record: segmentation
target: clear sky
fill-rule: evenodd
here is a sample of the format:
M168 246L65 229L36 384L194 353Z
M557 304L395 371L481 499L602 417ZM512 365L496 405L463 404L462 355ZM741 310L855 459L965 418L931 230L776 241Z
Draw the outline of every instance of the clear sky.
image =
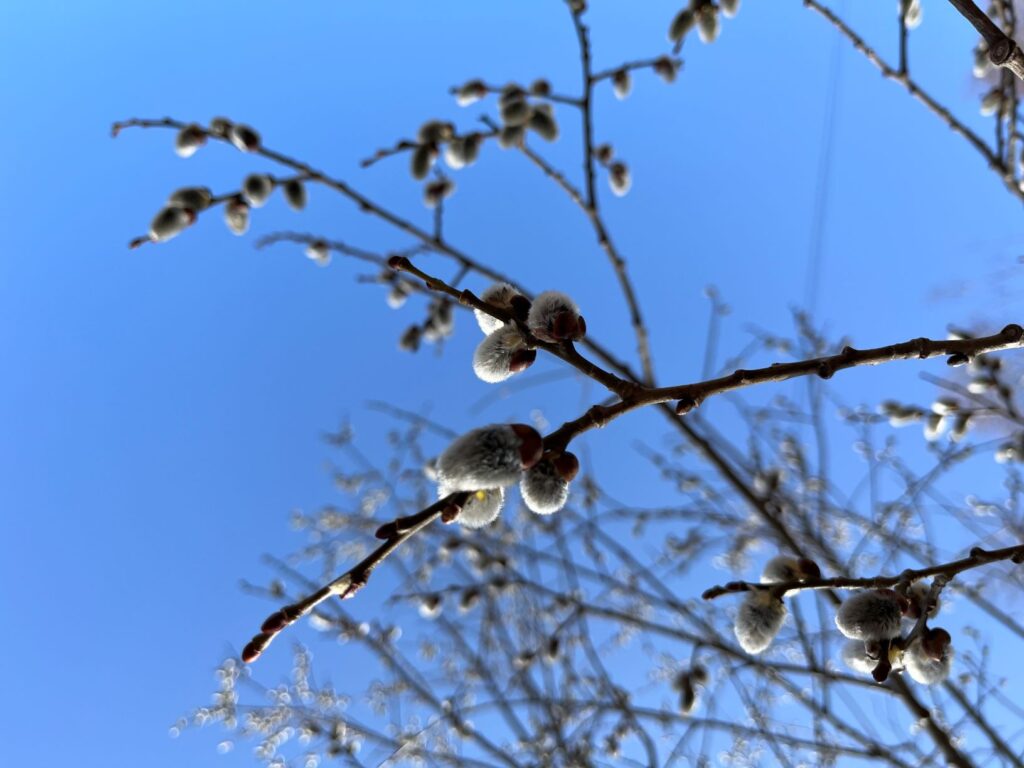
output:
M333 498L322 433L350 418L366 454L382 451L387 418L364 409L369 397L420 408L458 430L540 408L553 424L574 416L595 394L571 380L503 399L478 415L465 408L489 392L467 365L477 334L463 319L444 355L398 353L396 338L418 315L387 310L380 289L354 283L364 267L343 261L321 271L288 247L254 251L255 237L282 228L312 231L382 251L409 243L339 198L313 188L308 211L296 215L277 200L255 214L249 236L233 237L214 214L168 245L127 250L171 190L190 183L231 190L247 172L271 167L223 146L207 147L187 161L173 155L171 132L128 132L111 141L110 122L133 116L206 120L220 113L258 126L267 145L321 166L425 225L429 219L403 161L361 171L357 161L437 116L471 125L480 109L458 110L446 89L475 75L497 82L546 76L562 91L577 87L575 48L566 12L556 1L311 0L301 3L8 0L0 9L0 345L0 580L3 759L9 766L249 765L248 749L216 756L217 731L167 738L175 718L208 699L212 666L241 647L267 606L239 591L239 580L266 578L260 554L290 552L301 540L286 527L289 509L314 507ZM740 350L751 326L788 332L791 308L803 301L833 32L797 0L748 1L713 46L687 45L685 70L672 87L643 72L625 103L601 91L596 129L633 167L634 190L621 201L601 190L614 236L629 260L648 316L662 381L686 381L700 375L707 310L701 289L713 282L731 306L721 355ZM844 44L840 51L834 148L817 315L830 332L869 346L943 332L949 321L1021 321L1015 266L1024 227L1020 208L973 150ZM488 146L483 162L459 176L446 225L451 240L536 289L563 287L582 303L592 333L624 356L634 352L627 317L608 266L574 208L520 158ZM912 65L953 111L987 134L970 69L973 32L942 3L925 3L925 23L913 36ZM665 51L665 28L680 2L594 0L590 18L598 68ZM640 416L586 439L589 457L609 485L638 502L653 502L660 490L629 485L645 462L629 446L634 439L658 440L663 428L653 417ZM917 373L942 371L939 362L848 377L843 394L861 402L928 391ZM893 55L895 16L849 1L851 22ZM569 123L549 157L575 173L578 131ZM269 682L286 667L270 658L261 672ZM556 370L544 359L533 373Z

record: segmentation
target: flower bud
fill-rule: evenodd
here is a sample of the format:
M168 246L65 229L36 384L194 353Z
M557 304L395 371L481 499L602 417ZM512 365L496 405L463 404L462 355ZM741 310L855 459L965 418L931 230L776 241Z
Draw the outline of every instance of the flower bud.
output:
M502 425L485 426L471 431L457 438L438 458L438 471L442 484L451 491L471 491L512 485L518 480L521 472L537 463L541 456L543 442L539 434L531 427L522 424Z
M274 181L268 174L250 174L244 179L242 189L242 195L251 207L257 208L263 206L268 200L274 188Z
M179 130L175 139L175 151L179 157L186 158L191 157L206 141L206 133L198 124L191 124Z
M821 577L820 569L815 562L806 558L797 558L781 555L772 558L765 564L761 578L761 583L779 583L817 579Z
M466 613L473 609L479 601L481 594L480 590L475 587L470 587L462 591L459 601L459 612Z
M704 43L712 43L717 39L720 29L720 24L717 10L710 2L700 7L697 13L697 21L698 33L700 40Z
M514 126L506 125L501 130L498 136L498 143L501 148L505 149L522 146L525 136L525 129L523 125Z
M530 86L530 93L539 97L548 97L551 93L551 85L546 79L540 78L533 81Z
M422 596L420 600L419 610L420 616L426 619L433 619L439 616L443 608L443 595L436 593L433 593Z
M623 161L616 161L611 164L609 168L609 182L611 190L616 196L621 197L627 194L631 187L631 175L628 167Z
M693 28L696 20L693 11L688 8L682 10L673 18L668 31L668 41L678 45L689 31Z
M900 634L900 623L907 601L890 589L856 591L839 607L835 620L837 627L843 635L849 638L862 641L892 639Z
M984 116L989 116L994 115L1001 105L1003 98L1000 88L993 88L982 98L980 109L980 113Z
M1003 464L1017 462L1021 460L1021 451L1017 444L1008 442L999 446L994 455L994 458L997 463Z
M757 589L747 593L740 605L734 622L734 633L740 645L747 653L758 654L767 649L783 625L787 611L782 599L774 595L768 589Z
M399 339L399 349L405 351L414 352L418 350L422 333L421 328L417 325L410 325Z
M209 134L227 139L232 126L232 122L226 118L222 117L215 117L210 121L209 130Z
M322 240L316 240L308 245L305 251L305 255L318 266L325 267L331 262L331 253L328 244Z
M666 55L662 55L654 63L653 68L654 72L665 82L669 84L675 82L680 66L680 62Z
M546 291L537 296L530 308L527 321L530 331L538 338L549 342L572 341L582 339L586 331L586 322L579 312L577 305L566 294L556 291Z
M189 209L196 212L200 212L206 209L212 204L213 196L209 188L205 187L188 187L178 189L168 198L168 204Z
M847 667L854 671L868 675L872 674L879 661L880 645L876 642L866 642L851 639L844 644L841 650L842 658Z
M934 412L928 414L924 424L923 433L926 440L933 442L936 440L945 432L948 422L945 416Z
M926 685L932 685L946 680L949 676L954 656L954 651L949 633L943 628L933 628L928 630L913 641L903 654L907 673L917 682Z
M249 205L239 197L235 197L225 205L225 220L228 227L235 235L243 235L248 231L250 220L249 214L250 210Z
M438 155L438 151L436 145L424 144L416 147L412 154L410 167L412 176L417 180L421 180L426 177L433 165Z
M623 68L616 71L612 78L614 93L617 99L622 100L628 97L632 89L632 78L628 69Z
M730 18L737 16L740 0L719 0L719 6L724 16Z
M291 179L283 184L283 194L288 205L295 211L300 211L305 208L307 201L307 191L303 182L298 179Z
M423 338L429 342L435 342L452 334L454 327L454 317L451 303L447 300L435 300L430 306L428 318L423 329Z
M495 521L499 516L504 504L504 492L503 488L499 487L474 491L463 505L456 520L465 527L474 529L483 527ZM443 498L454 491L442 483L439 487L439 498Z
M908 29L914 29L919 26L922 20L923 11L919 0L900 0L898 11L903 18L905 24Z
M481 294L481 300L498 308L511 312L522 320L527 319L524 310L528 312L529 302L514 287L507 283L499 282L491 285ZM474 314L481 330L485 335L489 335L504 325L502 321L478 309L474 309Z
M243 124L232 124L228 132L228 138L233 145L241 151L250 152L258 150L261 144L260 135L252 128Z
M527 349L525 341L518 329L513 325L504 325L484 338L476 348L473 359L473 368L478 378L487 383L498 383L529 367L536 360L536 350Z
M151 222L149 234L150 239L155 242L164 242L178 235L195 221L196 215L193 210L174 205L170 205L161 209Z
M972 71L975 78L981 79L985 77L992 65L988 55L987 47L983 44L974 49L974 62Z
M532 109L528 123L528 127L534 131L543 138L548 141L555 141L559 135L559 129L557 123L554 118L553 111L549 104L542 104L536 106Z
M502 122L507 126L523 126L528 121L530 114L530 106L527 100L525 92L515 86L516 90L508 90L504 92L499 102L499 111Z
M607 166L612 161L614 154L612 146L607 143L603 143L594 147L594 158L602 165Z
M452 123L438 120L431 120L423 124L418 131L418 139L420 144L437 144L451 139L454 134L454 127Z
M536 464L524 473L520 481L520 489L523 500L527 507L536 514L547 515L555 513L564 507L569 497L570 484L578 472L579 462L575 455L566 452L557 454L547 454Z
M927 615L931 617L937 614L939 609L938 600L929 604L930 585L922 581L914 581L907 591L906 597L909 602L909 606L904 613L904 617L908 619L917 620L921 615L922 611L927 605Z
M430 182L425 185L423 199L425 206L429 208L435 208L445 199L451 195L454 190L454 182L446 178L442 178Z
M456 101L459 106L468 106L478 101L486 96L487 90L485 83L481 80L477 79L472 79L457 89L456 94Z
M391 287L386 297L386 302L389 308L397 310L405 304L409 294L409 290L405 283L401 281L396 281Z

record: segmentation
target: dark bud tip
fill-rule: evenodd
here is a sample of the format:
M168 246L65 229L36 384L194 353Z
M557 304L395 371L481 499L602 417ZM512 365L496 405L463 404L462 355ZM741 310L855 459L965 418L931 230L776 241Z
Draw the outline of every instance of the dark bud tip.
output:
M833 368L828 364L823 362L818 365L816 373L821 379L826 380L830 379L834 374Z
M803 575L804 580L816 580L821 578L821 570L817 563L807 558L799 558L798 563L799 567Z
M1015 554L1011 557L1011 561L1015 564L1020 564L1024 563L1024 550Z
M528 318L531 302L524 296L517 294L509 300L512 312L516 319L525 322Z
M382 540L390 540L396 538L398 535L398 525L393 521L379 527L375 533L375 537Z
M146 243L151 242L149 235L145 235L134 238L130 243L128 247L131 249L135 249Z
M585 336L587 328L586 322L584 316L579 316L577 324L578 334L574 339L575 340L581 339Z
M513 373L521 372L531 366L535 360L537 355L536 350L532 349L517 350L511 357L509 364L509 370Z
M687 396L678 401L675 408L675 413L680 416L688 413L698 406L698 402L694 397Z
M887 680L892 668L887 654L879 662L877 666L873 669L872 674L873 679L878 683L882 683Z
M955 353L947 358L947 365L951 367L958 367L966 364L970 362L970 358L965 353Z
M443 523L448 524L452 523L458 518L461 513L462 509L460 505L454 503L450 503L444 508L441 514L441 519Z
M265 634L261 634L256 636L246 645L241 654L241 658L244 663L251 663L258 659L270 641L270 636Z
M946 649L951 643L951 636L949 632L943 628L932 628L927 630L922 640L922 646L928 655L935 659L941 659Z
M511 424L511 428L521 441L519 452L521 457L523 469L528 469L537 463L541 457L543 450L543 440L538 432L528 425L522 424Z
M1024 334L1024 328L1018 324L1008 324L1002 331L1002 335L1003 335L1015 341L1021 339Z
M276 634L285 628L289 623L287 616L283 610L279 610L270 615L263 623L261 627L261 632L267 634Z
M410 265L410 263L407 257L399 255L392 255L387 262L388 267L393 270L399 271Z
M573 454L569 452L564 452L555 457L552 462L560 477L567 483L572 482L578 473L579 469L579 462L577 457Z
M987 553L985 550L979 547L975 547L970 550L969 555L972 558L979 558L984 557Z

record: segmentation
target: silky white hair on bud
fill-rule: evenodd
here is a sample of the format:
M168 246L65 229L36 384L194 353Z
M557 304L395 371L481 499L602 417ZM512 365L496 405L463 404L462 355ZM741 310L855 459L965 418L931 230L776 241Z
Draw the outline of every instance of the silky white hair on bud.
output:
M456 91L456 101L458 105L464 107L473 104L486 96L487 90L486 84L481 80L477 79L473 79L460 86Z
M666 55L663 55L656 59L653 66L654 72L665 82L669 84L675 82L680 66L678 61Z
M423 339L429 342L434 342L451 335L454 329L454 316L451 303L446 300L435 300L431 304L427 321L423 328Z
M184 158L191 157L206 141L206 134L202 127L196 124L190 124L179 130L175 138L175 151L178 156Z
M927 441L932 442L938 439L945 431L949 422L946 417L937 413L930 413L925 420L923 431L924 436Z
M476 348L473 358L473 369L478 378L487 383L499 383L528 368L536 358L536 350L527 349L525 341L515 325L509 324L499 328L484 338Z
M923 10L919 0L900 0L898 11L904 19L905 24L908 29L916 29L920 24L923 17Z
M457 519L459 523L468 528L475 529L486 526L494 522L499 516L503 507L505 495L503 488L498 487L473 491L462 507ZM439 488L439 497L443 498L453 492L443 484Z
M577 474L579 466L578 459L572 454L567 452L556 455L546 455L536 464L524 473L520 481L520 490L524 503L532 512L542 515L549 515L559 511L565 506L569 496L571 482Z
M193 210L174 205L170 205L161 209L151 222L149 233L150 239L155 242L164 242L178 235L195 221L196 216Z
M720 22L716 8L709 3L702 6L697 12L697 20L698 34L701 41L706 44L714 42L717 38L720 30Z
M258 150L261 144L261 140L259 134L252 128L244 124L232 124L228 131L228 138L233 145L241 151L250 152Z
M526 307L529 303L513 286L504 282L496 282L483 291L480 297L482 301L499 308L515 313L517 304L522 307ZM502 321L478 309L474 309L474 315L481 330L486 335L490 335L504 325Z
M413 177L418 180L424 179L432 168L438 153L436 146L429 144L424 144L416 147L412 154L410 164L410 171Z
M1017 445L1013 443L1004 443L998 447L994 454L994 459L997 463L1002 464L1017 462L1021 460L1021 452Z
M612 191L616 196L620 197L624 196L629 192L632 182L631 175L628 167L623 161L615 161L609 167L609 184Z
M273 191L274 187L274 181L268 174L258 174L254 173L249 175L244 179L242 189L242 195L251 207L259 208L265 205Z
M243 200L236 197L227 203L225 207L225 221L230 231L237 235L244 235L248 230L250 222L250 206Z
M984 116L990 116L994 115L1001 105L1003 98L1001 91L997 88L992 88L983 98L980 107L980 113Z
M842 634L851 639L864 641L890 639L900 635L900 626L906 600L889 589L857 591L841 604L837 612L835 623Z
M307 203L307 192L306 187L300 179L290 179L284 183L282 191L287 203L293 210L298 211L303 210Z
M617 99L622 100L626 99L630 94L632 90L632 78L628 69L623 68L618 70L614 73L612 78L613 86L613 91Z
M556 141L559 135L559 128L555 120L552 107L548 104L541 104L534 107L531 112L528 123L528 127L547 141Z
M331 262L331 252L327 243L321 240L318 240L308 244L305 250L305 255L318 266L325 267Z
M820 570L816 563L806 558L798 558L781 555L772 558L765 564L761 578L761 583L780 583L820 578Z
M441 483L450 491L471 491L512 485L518 480L522 471L531 467L540 459L543 444L540 436L531 426L520 424L496 424L475 429L459 437L439 456L437 464Z
M566 294L556 291L545 291L537 296L530 307L527 319L529 330L538 338L551 342L570 340L575 341L584 337L586 330L586 324L575 302Z
M984 394L997 388L998 384L996 380L990 376L986 375L981 377L973 378L967 385L968 391L973 394Z
M950 673L954 657L954 651L949 633L945 629L936 628L928 630L913 641L904 653L903 658L907 673L918 683L926 685L934 685L947 679Z
M446 145L443 153L446 164L453 170L459 170L466 166L466 146L464 137L456 137Z
M739 605L734 624L734 633L741 647L749 654L759 654L769 647L783 625L787 612L785 605L781 598L774 595L768 589L756 589L747 593Z
M447 178L443 178L432 181L425 185L424 189L423 200L425 206L429 208L436 208L441 202L452 194L455 187L454 182Z
M927 604L928 608L927 614L930 618L938 613L940 606L940 602L937 596L934 603L928 604L930 592L930 584L920 580L912 583L906 591L906 596L910 606L904 611L904 619L917 620L920 616L922 610Z
M881 403L878 407L878 412L882 415L888 418L890 426L897 428L909 425L922 419L925 415L924 411L919 408L912 406L905 406L895 401L887 400Z
M168 199L168 204L171 205L190 209L196 212L200 212L206 209L212 204L213 196L209 188L205 187L187 187L176 190Z
M668 30L668 41L678 45L685 36L693 27L696 21L693 11L689 8L684 8L673 17Z
M974 49L974 62L972 72L975 78L980 79L985 77L992 65L988 55L987 47L981 45Z
M218 137L227 138L233 123L229 119L222 117L215 117L210 121L209 130L210 133Z
M872 657L864 641L850 639L842 646L841 653L843 662L852 670L864 674L871 675L880 662L877 655Z
M740 0L719 0L719 6L723 14L724 15L729 18L733 18L737 15L739 8Z
M386 302L389 308L397 310L403 306L406 302L410 291L404 282L396 281L391 287L386 296Z
M431 593L421 597L419 607L419 613L422 618L429 619L437 618L441 613L443 606L443 595L436 593Z

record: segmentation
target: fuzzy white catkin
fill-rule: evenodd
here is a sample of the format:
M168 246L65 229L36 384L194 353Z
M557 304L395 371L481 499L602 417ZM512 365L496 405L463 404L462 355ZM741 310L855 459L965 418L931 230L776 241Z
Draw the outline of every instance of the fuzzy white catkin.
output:
M178 156L184 158L190 157L205 143L206 139L205 133L201 127L195 124L191 124L178 131L175 138L175 151Z
M305 208L307 201L307 193L306 188L302 181L295 179L289 179L283 186L283 194L288 205L294 210L299 211Z
M331 253L329 247L326 242L318 240L309 244L305 250L305 255L318 266L325 267L331 262Z
M480 296L482 301L500 308L511 311L512 307L512 299L520 293L508 283L502 282L491 284ZM474 308L474 314L481 331L487 336L505 325L502 321Z
M908 674L917 682L924 685L933 685L947 679L950 673L954 655L954 648L947 642L941 644L941 648L929 647L929 643L924 637L918 637L911 644L904 653L904 663Z
M242 193L243 196L250 206L258 208L263 206L268 200L273 191L274 185L273 179L268 174L250 174L243 180Z
M864 642L850 639L844 644L841 651L842 658L847 667L857 672L870 675L878 664L878 659L871 658L868 654Z
M459 106L468 106L480 100L486 95L487 91L485 83L479 79L475 79L467 82L456 91L456 101Z
M736 16L739 10L740 0L719 0L719 6L725 16L729 18L732 18Z
M452 491L459 490L469 491L508 486L517 482L525 465L532 466L540 457L542 443L539 434L529 426L500 424L482 427L471 431L459 437L439 456L437 464L441 483Z
M488 489L478 490L472 493L463 505L457 521L465 527L475 529L483 527L495 521L499 516L504 504L504 488L497 487ZM454 491L443 484L439 486L439 498L443 498Z
M734 625L734 633L741 647L750 654L758 654L767 649L783 625L787 611L783 601L766 590L759 589L747 593L739 606Z
M225 207L225 220L230 231L237 235L242 235L246 233L249 227L250 218L249 213L250 209L248 204L244 200L236 199L229 202Z
M693 11L689 8L683 8L672 20L668 32L668 41L674 43L679 43L683 38L692 28L696 20Z
M700 40L704 43L712 43L717 39L720 29L720 22L716 8L710 3L701 7L697 12L697 21L698 33Z
M834 622L845 637L862 641L888 639L898 636L900 632L902 613L898 598L892 590L866 590L853 593L839 608Z
M232 124L228 131L228 138L233 145L241 151L250 152L259 149L261 142L259 134L252 128L244 124Z
M520 481L520 491L524 502L529 509L536 514L547 515L552 514L562 509L565 505L569 496L570 484L564 480L553 462L546 457L524 473Z
M484 338L476 348L473 358L473 369L478 378L487 383L497 383L505 380L528 367L536 356L536 352L527 349L519 330L513 325L504 325Z
M195 220L195 213L188 209L172 205L163 208L157 213L151 223L149 233L150 239L155 242L164 242L178 235Z
M613 90L617 99L622 100L626 99L630 94L632 90L632 78L630 72L626 69L620 69L614 73L612 78L613 82Z
M554 117L553 111L550 105L546 104L542 104L533 108L528 123L529 128L548 141L556 141L559 135L559 129Z
M168 198L168 204L190 209L196 212L201 212L207 208L212 204L213 196L209 188L205 187L188 187L178 189Z
M229 133L232 126L232 122L228 119L223 117L214 117L210 122L209 129L210 133L216 136L227 138Z
M616 196L620 197L625 196L629 192L632 182L631 175L628 167L624 162L616 161L609 168L609 184L612 191Z
M537 296L531 305L527 320L530 331L540 339L553 342L569 339L575 340L582 337L585 326L581 328L579 310L575 302L566 294L556 291L545 291Z

